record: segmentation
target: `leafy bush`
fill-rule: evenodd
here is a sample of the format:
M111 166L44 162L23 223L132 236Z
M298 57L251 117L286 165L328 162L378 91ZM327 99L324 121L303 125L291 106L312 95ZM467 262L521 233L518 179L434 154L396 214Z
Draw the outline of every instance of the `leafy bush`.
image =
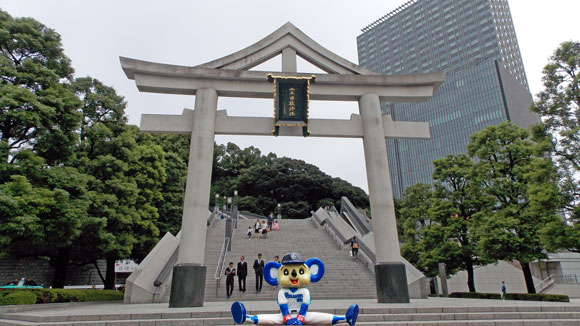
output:
M511 300L515 300L538 301L548 301L565 302L569 302L569 297L565 295L549 294L538 294L518 293L506 293L506 299Z
M569 297L565 295L543 294L514 293L507 293L506 296L506 300L514 300L537 301L548 301L565 302L569 302ZM454 292L450 294L450 297L459 298L465 298L488 299L501 299L501 295L497 293L481 293L473 292L475 293L465 292Z
M497 293L488 293L468 292L454 292L450 294L450 297L457 298L465 298L484 299L501 299L501 295Z
M36 295L30 292L26 291L13 291L15 292L8 293L0 298L0 305L14 305L35 304L37 300Z
M0 291L0 305L15 304L46 303L71 302L107 301L119 300L123 300L123 293L113 290L78 289L21 289L15 290ZM21 296L26 294L28 301L24 303L7 303L7 298L13 295ZM28 302L32 298L33 298L32 302Z

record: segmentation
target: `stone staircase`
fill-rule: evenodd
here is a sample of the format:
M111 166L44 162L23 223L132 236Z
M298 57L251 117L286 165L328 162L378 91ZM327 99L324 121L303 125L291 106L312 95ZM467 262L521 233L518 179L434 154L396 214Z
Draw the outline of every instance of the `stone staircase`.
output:
M271 300L275 298L278 290L264 282L261 293L255 293L255 282L256 278L252 266L258 253L262 253L265 262L272 261L277 254L282 260L283 255L290 252L300 253L304 259L316 257L322 260L325 265L325 274L321 282L309 284L312 299L368 298L376 298L376 290L374 277L365 266L348 255L345 251L339 250L326 232L322 229L315 227L310 218L301 220L282 220L279 231L273 231L268 234L266 239L247 239L247 228L253 224L256 220L239 220L239 227L234 233L231 252L227 252L226 263L232 261L236 267L242 254L248 263L248 274L245 294L238 291L238 285L236 276L234 292L230 300ZM206 280L205 301L222 301L226 299L225 290L225 277L221 278L216 298L216 281L214 276L225 233L225 221L221 219L209 232L206 245L205 263L208 268Z
M447 325L476 326L490 325L501 326L580 326L580 306L567 304L558 306L520 306L506 305L484 306L426 307L361 307L357 325L441 326ZM131 311L127 308L124 313L114 312L96 314L86 310L67 313L62 311L58 312L33 313L21 312L0 312L0 326L153 326L212 325L234 325L231 314L227 309L211 311L163 310L150 309L146 311L142 308L138 311ZM270 309L249 310L249 314L276 313L277 311ZM311 309L314 311L343 314L342 309Z

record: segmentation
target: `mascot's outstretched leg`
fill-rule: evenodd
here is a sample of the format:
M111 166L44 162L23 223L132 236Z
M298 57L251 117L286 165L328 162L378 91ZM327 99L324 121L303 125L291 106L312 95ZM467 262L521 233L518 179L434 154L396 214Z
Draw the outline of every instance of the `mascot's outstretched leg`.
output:
M237 324L241 324L247 321L256 324L258 323L258 320L256 316L247 316L246 310L244 305L240 302L234 302L232 305L231 310L234 321Z
M349 325L354 325L356 324L357 316L358 318L359 309L358 305L354 304L348 308L348 309L345 315L346 321L347 321Z
M234 321L237 324L242 324L245 322L256 324L268 324L279 325L283 324L288 325L300 325L303 323L297 318L291 318L284 322L284 319L281 314L269 314L249 316L247 314L244 305L240 302L234 302L232 305L231 310ZM358 305L354 304L349 307L344 316L337 316L325 313L309 312L305 318L304 323L309 324L332 324L332 325L346 321L350 325L355 325L358 315L359 309Z
M284 256L281 263L275 262L270 262L265 265L264 272L264 277L267 283L273 286L281 286L277 300L280 310L280 314L269 314L248 316L244 305L240 302L233 302L231 310L235 323L240 324L247 322L256 324L281 325L301 325L305 324L332 325L345 322L355 326L359 311L358 305L354 304L349 307L344 316L336 316L328 313L310 312L308 310L310 303L310 292L306 287L311 282L318 282L324 274L324 264L317 258L310 258L305 262L298 253L292 253Z
M241 302L234 302L232 305L231 310L234 321L237 324L243 324L244 322L248 322L256 324L264 324L279 325L283 324L283 317L279 314L267 314L250 316L248 315L244 306Z

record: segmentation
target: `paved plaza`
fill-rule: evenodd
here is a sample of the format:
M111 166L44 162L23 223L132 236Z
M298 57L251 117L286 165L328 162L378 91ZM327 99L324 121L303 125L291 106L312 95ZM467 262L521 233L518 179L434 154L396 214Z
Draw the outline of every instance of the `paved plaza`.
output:
M456 325L472 326L493 325L497 326L510 325L555 325L580 325L580 299L573 300L569 303L526 301L441 298L412 299L410 303L382 304L373 299L345 300L313 300L309 311L315 311L342 314L351 303L358 303L361 308L357 325L382 325L433 326ZM0 308L0 326L36 325L49 326L65 325L94 326L169 326L192 325L233 325L230 312L231 300L220 302L206 302L203 307L169 308L167 303L151 304L93 303L68 303L4 307ZM244 302L250 314L271 313L279 311L274 298L268 301L252 301Z

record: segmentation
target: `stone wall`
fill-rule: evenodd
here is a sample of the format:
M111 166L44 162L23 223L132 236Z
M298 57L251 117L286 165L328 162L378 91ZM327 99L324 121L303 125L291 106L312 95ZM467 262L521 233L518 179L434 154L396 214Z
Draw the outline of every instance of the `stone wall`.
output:
M12 280L22 278L30 278L39 284L43 284L44 287L50 287L52 283L54 268L50 267L48 258L32 257L26 258L6 258L0 259L0 284L5 284ZM97 271L93 265L85 265L83 266L70 266L68 271L66 285L103 285ZM104 260L98 262L99 267L104 276L106 264Z

